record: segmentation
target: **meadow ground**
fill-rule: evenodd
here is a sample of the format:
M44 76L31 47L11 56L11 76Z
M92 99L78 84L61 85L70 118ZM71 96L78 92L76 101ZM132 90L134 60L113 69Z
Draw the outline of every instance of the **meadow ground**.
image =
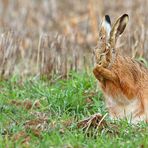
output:
M50 147L70 147L87 147L123 147L127 148L134 147L148 147L148 126L143 123L135 126L127 123L126 121L114 121L114 126L112 127L106 127L102 129L97 131L97 134L93 134L89 135L85 133L82 129L78 129L77 122L93 114L98 112L104 115L107 111L104 106L103 97L102 93L98 90L96 81L94 77L90 74L85 73L81 74L71 73L68 79L61 79L57 76L50 81L44 78L40 79L36 77L23 80L17 77L13 77L8 80L4 80L0 81L0 148L27 147L39 147L43 148ZM109 120L109 117L106 117L107 122L113 122Z

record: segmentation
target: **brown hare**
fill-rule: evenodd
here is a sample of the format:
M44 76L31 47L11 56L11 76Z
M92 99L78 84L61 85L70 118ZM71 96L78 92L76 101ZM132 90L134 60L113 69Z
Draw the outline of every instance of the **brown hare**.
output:
M93 70L94 75L99 82L101 88L104 94L106 106L108 109L110 117L114 119L126 118L133 123L137 123L141 121L148 122L148 69L141 64L137 62L133 59L129 57L121 55L116 48L116 43L118 38L123 32L128 22L129 18L127 14L120 16L111 28L111 24L110 19L108 15L105 16L102 23L99 36L99 43L95 50L96 62L96 66Z

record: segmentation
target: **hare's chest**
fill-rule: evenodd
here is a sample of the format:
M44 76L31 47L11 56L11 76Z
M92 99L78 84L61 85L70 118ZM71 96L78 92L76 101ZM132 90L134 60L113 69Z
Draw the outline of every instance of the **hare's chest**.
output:
M107 99L111 101L108 102L114 103L113 104L117 102L123 102L124 101L125 103L125 99L127 102L127 99L123 94L121 89L119 85L118 87L117 83L116 86L113 82L106 80L105 79L104 83L102 83L104 82L100 83L100 85L105 96L106 96L111 99Z
M141 104L138 98L133 98L132 100L128 100L125 96L121 95L116 98L112 98L111 96L106 96L105 103L106 101L106 107L108 108L109 112L111 118L126 118L130 120L135 120L136 118L136 121L140 117L136 116L139 115L142 111Z
M121 93L119 94L117 94L113 96L105 94L105 99L106 97L105 101L107 106L110 107L117 105L121 105L125 106L130 104L132 102L125 97L127 96L125 96Z

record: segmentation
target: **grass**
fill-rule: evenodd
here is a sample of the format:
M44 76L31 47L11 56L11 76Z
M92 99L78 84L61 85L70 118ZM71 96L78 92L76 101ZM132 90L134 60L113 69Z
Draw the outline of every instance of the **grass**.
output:
M82 119L91 115L98 112L104 115L107 111L104 106L103 97L102 93L97 87L96 81L92 75L84 73L82 74L71 73L70 78L67 80L50 81L37 78L31 78L26 80L22 80L17 77L13 77L9 80L2 80L0 83L0 128L0 147L2 148L9 147L7 148L20 147L32 147L30 148L39 147L77 147L90 147L88 148L95 147L134 147L148 147L148 127L144 123L134 126L129 124L125 121L114 121L117 127L118 133L116 134L107 132L109 129L105 129L99 132L97 136L87 136L82 130L77 128L77 122ZM105 120L110 121L108 117Z

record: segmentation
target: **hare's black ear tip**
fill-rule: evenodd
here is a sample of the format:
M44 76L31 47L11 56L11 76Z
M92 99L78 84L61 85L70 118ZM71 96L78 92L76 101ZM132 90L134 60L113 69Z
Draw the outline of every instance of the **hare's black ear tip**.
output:
M105 15L105 19L110 25L111 23L109 15Z
M127 14L123 14L122 17L125 17L129 19L129 15Z

